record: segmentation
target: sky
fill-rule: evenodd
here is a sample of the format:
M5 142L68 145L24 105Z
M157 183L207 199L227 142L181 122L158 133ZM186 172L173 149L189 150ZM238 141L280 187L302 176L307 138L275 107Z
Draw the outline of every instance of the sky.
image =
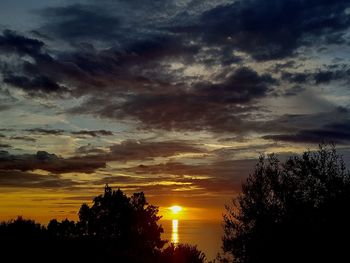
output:
M7 219L22 215L45 223L51 218L76 219L79 206L101 193L106 183L127 193L144 191L150 203L159 206L161 214L170 219L167 207L178 204L184 207L181 216L185 219L203 219L220 220L226 203L240 191L241 184L253 169L259 154L277 153L281 158L315 148L322 142L334 142L347 163L350 158L350 2L346 0L155 0L84 0L79 1L49 0L1 0L0 8L0 219Z

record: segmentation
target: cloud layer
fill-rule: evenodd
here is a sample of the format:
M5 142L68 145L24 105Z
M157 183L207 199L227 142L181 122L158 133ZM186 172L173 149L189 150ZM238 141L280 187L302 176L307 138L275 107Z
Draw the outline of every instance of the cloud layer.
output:
M35 23L28 22L24 30L17 24L0 23L0 175L0 187L4 189L65 189L81 195L81 191L94 192L106 182L123 187L129 191L146 190L153 196L172 197L180 193L191 201L208 200L209 196L223 200L230 193L238 191L240 182L253 168L256 157L263 153L278 152L283 156L301 151L322 142L336 142L346 153L350 138L349 130L350 16L350 2L343 0L300 0L252 0L186 1L164 0L147 1L133 0L89 0L64 2L28 8L27 15L36 18ZM6 3L0 3L0 9L9 8Z

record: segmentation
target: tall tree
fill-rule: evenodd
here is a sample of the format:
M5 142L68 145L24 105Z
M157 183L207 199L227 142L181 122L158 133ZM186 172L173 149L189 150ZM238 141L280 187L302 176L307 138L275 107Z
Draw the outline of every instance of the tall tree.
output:
M79 212L79 221L77 225L80 229L81 235L87 238L101 242L105 241L115 246L112 250L119 251L133 251L139 253L153 254L159 252L166 242L161 239L161 234L164 230L158 223L160 216L158 216L158 208L147 203L145 196L143 192L133 194L131 197L127 197L120 189L114 191L106 184L104 194L94 198L91 208L86 204L82 205Z
M317 152L306 152L300 156L291 157L282 164L275 155L261 156L253 174L251 174L242 186L242 192L238 197L233 199L233 203L227 207L227 212L224 216L224 228L223 247L225 251L233 255L234 261L238 263L291 262L336 262L340 259L344 262L350 260L350 256L344 240L348 239L350 232L350 174L346 170L342 157L338 155L334 147L321 146Z

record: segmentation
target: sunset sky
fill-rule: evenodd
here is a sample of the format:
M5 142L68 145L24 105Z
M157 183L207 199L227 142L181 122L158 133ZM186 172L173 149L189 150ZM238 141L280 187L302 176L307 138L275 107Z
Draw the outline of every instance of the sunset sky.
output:
M275 152L282 158L309 149L314 149L321 141L334 141L348 164L350 155L350 0L147 0L0 0L0 221L22 215L45 223L51 218L65 218L76 219L79 206L101 193L106 182L113 187L119 187L128 194L144 191L150 203L159 206L164 218L173 218L167 207L178 205L184 207L179 216L184 219L205 219L220 220L226 203L239 191L241 183L252 170L259 154Z

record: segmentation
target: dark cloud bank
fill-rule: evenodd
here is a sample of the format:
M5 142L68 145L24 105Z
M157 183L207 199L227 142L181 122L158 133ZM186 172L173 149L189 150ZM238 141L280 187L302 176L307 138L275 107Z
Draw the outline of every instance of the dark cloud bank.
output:
M109 151L91 151L81 153L74 157L64 158L43 151L39 151L35 154L17 155L13 155L4 150L0 151L0 185L4 187L34 187L51 188L62 187L60 188L84 187L84 183L79 182L69 179L63 179L61 174L78 172L81 173L92 173L98 170L106 167L107 163L111 161L124 162L137 160L141 163L159 157L171 157L177 154L186 153L200 153L205 154L209 152L201 148L197 145L184 141L150 142L140 141L125 141L120 144L117 144L110 147ZM112 175L90 181L96 184L100 184L109 183L117 185L121 183L128 183L127 188L139 188L138 183L145 183L153 181L155 185L143 186L143 188L152 191L159 187L158 182L175 180L179 185L165 185L161 187L167 191L176 187L180 188L189 184L199 191L206 189L216 192L227 191L231 191L239 187L241 179L248 175L256 160L252 159L247 160L227 161L215 161L209 164L184 164L180 162L169 162L147 165L130 166L129 168L119 168L118 172L135 175L142 174L144 178ZM40 169L49 172L49 175L38 175L32 171Z
M92 154L84 155L67 158L63 158L56 155L48 153L44 151L39 151L35 154L12 155L6 151L0 151L0 170L10 170L31 171L39 169L54 173L65 173L74 172L91 173L97 170L97 169L106 167L106 163L110 161L116 161L123 162L137 160L141 161L158 157L169 157L181 153L202 153L206 152L196 145L191 143L178 141L150 142L129 140L121 143L110 146L109 151L106 152L92 151L87 152Z
M89 4L74 4L49 8L37 12L42 21L42 26L28 33L5 30L0 34L0 57L1 89L20 90L33 98L40 97L48 100L80 98L83 103L63 109L65 114L86 114L115 121L134 120L142 130L159 129L167 131L209 131L215 134L233 134L241 136L251 132L262 134L263 139L289 142L314 143L326 140L347 144L349 140L349 111L345 108L334 107L334 111L317 114L292 114L261 120L256 114L270 114L260 102L274 96L296 96L303 93L310 85L319 86L336 82L349 83L349 68L347 64L320 65L318 69L297 70L296 61L309 56L308 51L333 46L340 48L349 45L350 3L344 0L311 0L305 1L283 0L243 0L217 5L194 1L181 8L173 1L128 1L88 1ZM106 166L108 161L144 160L159 157L169 157L178 153L201 153L206 152L193 143L178 141L152 142L125 141L120 144L111 146L107 151L89 146L79 148L74 157L64 158L44 152L31 155L13 155L1 150L0 160L0 183L9 177L8 185L17 180L28 186L33 176L29 171L40 169L56 174L71 172L91 173ZM130 168L133 172L164 173L170 170L177 174L211 173L215 170L226 176L228 172L225 168L234 165L191 167L178 163L168 163L160 165ZM114 135L112 131L98 130L66 131L58 129L33 128L23 131L37 135L60 135L68 133L75 136L101 137ZM209 71L215 69L209 78L184 73L188 67L201 67ZM258 66L265 62L275 63L275 70L265 71ZM35 138L19 135L8 139L35 142ZM49 180L35 181L38 185L56 184L56 176ZM6 143L1 143L1 149L12 148ZM245 61L253 62L253 66L246 66ZM174 64L184 65L178 69L174 69Z
M68 49L55 49L44 39L38 39L8 30L4 31L0 38L0 51L18 56L21 63L16 63L16 68L8 64L3 65L3 82L9 85L23 90L33 96L86 96L86 103L68 110L72 113L91 114L106 118L117 119L130 118L139 121L143 126L164 129L207 129L215 131L237 131L236 126L247 126L246 117L256 106L257 101L269 95L271 91L280 89L279 82L269 73L260 74L253 69L242 66L240 62L233 62L213 79L205 82L186 78L170 70L169 65L173 60L189 64L198 60L203 48L209 49L215 48L223 52L224 56L220 56L226 61L228 56L233 56L233 51L242 51L251 56L257 61L279 59L297 56L299 48L325 44L345 45L345 36L350 24L348 1L293 1L289 0L275 1L244 0L211 7L202 12L198 12L200 6L193 3L187 7L193 11L197 11L197 15L191 17L171 1L151 5L155 12L168 14L162 19L147 19L153 10L144 6L142 2L91 2L87 5L77 4L43 10L38 13L42 16L43 26L35 32L50 35L50 39L66 42L72 47ZM345 78L347 71L323 71L315 73L282 73L281 80L300 83L313 79L317 84ZM117 8L123 8L129 12L130 19L121 13ZM295 88L286 94L291 95L304 90ZM211 61L211 53L206 53L207 59ZM174 12L165 12L173 6ZM30 56L31 62L23 58Z

